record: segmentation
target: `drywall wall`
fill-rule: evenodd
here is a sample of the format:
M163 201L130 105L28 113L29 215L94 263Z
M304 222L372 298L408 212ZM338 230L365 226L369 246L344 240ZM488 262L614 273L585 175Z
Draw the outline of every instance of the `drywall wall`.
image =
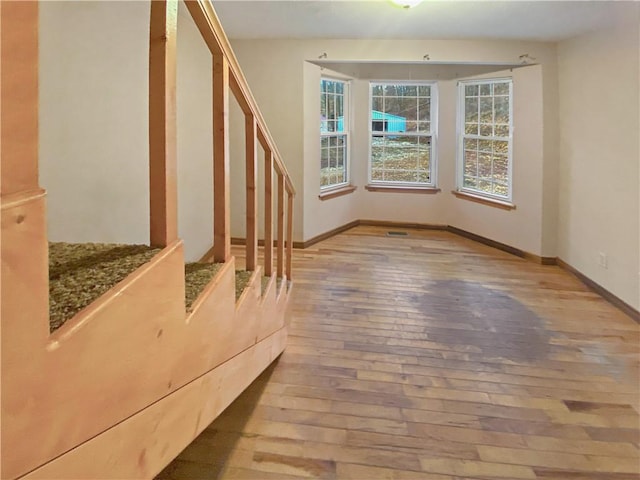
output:
M630 15L628 24L615 29L593 33L560 43L558 48L560 120L559 235L558 247L560 258L637 309L640 305L639 176L640 153L639 148L640 121L639 116L639 15L640 5L636 5L636 18ZM606 255L606 268L599 266L600 253Z
M185 261L195 261L201 258L213 245L213 173L212 80L212 57L184 4L180 2L178 12L177 57L177 161L178 183L178 232L184 243Z
M357 218L393 221L441 224L448 223L540 255L555 255L556 221L556 191L553 186L547 191L543 182L544 174L551 175L556 165L557 145L552 135L543 135L546 129L557 129L557 77L555 44L537 42L433 40L235 40L232 44L251 87L290 171L297 189L295 240L307 240ZM520 91L532 93L540 108L533 105L521 108L516 112L525 128L534 130L519 142L522 148L533 149L526 152L526 162L536 162L536 166L526 165L520 172L535 170L534 183L518 180L523 187L516 195L518 210L506 212L455 198L450 192L455 186L455 80L442 77L439 82L438 186L443 190L435 195L370 192L363 189L367 182L368 142L367 124L368 94L368 76L398 78L398 66L389 67L385 76L385 66L344 68L340 72L357 77L352 81L353 119L351 158L351 182L359 188L347 196L323 201L319 199L318 165L319 159L317 117L313 105L318 96L320 67L311 63L324 53L333 62L417 62L428 52L432 61L471 63L515 63L526 52L540 64L537 71L529 68L514 70ZM419 79L420 69L407 66L407 79ZM534 103L523 94L522 102Z
M149 243L148 144L148 58L149 2L40 2L40 99L39 122L40 183L48 192L47 202L49 238L54 241Z
M41 2L40 7L40 182L48 193L49 238L55 241L89 242L149 243L148 124L148 92L149 4L145 2ZM213 212L211 56L184 4L179 4L177 47L177 92L178 231L185 244L185 256L188 261L200 259L213 244Z

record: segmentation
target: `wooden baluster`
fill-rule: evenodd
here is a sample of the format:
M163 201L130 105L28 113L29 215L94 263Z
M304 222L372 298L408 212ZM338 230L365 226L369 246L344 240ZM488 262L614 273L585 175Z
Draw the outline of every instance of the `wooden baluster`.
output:
M213 144L214 178L214 239L213 254L215 262L225 262L231 257L230 226L230 200L229 151L229 66L226 57L221 54L213 54Z
M152 246L164 247L177 239L177 156L176 133L176 52L177 4L176 0L158 0L151 3L149 71L149 160L150 218L150 242Z
M278 208L277 231L277 274L278 278L282 278L284 273L284 255L285 243L284 232L285 186L285 179L282 172L278 171L277 173L278 177L277 208Z
M257 213L258 209L257 174L257 125L255 117L250 113L245 116L246 158L246 270L251 271L255 270L257 265L258 229L258 217Z
M292 192L287 188L287 233L286 250L287 254L286 261L286 276L289 281L292 277L292 260L293 244L292 240L293 236L293 204L294 196Z
M272 153L269 149L265 149L265 165L264 169L265 181L264 223L264 264L265 276L271 277L273 273L273 199L272 195L273 183L273 157Z

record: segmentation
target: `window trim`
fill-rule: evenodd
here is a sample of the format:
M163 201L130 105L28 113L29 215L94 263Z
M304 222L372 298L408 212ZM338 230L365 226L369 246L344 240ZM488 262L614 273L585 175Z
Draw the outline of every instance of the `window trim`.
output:
M438 96L439 98L438 82L434 80L369 80L368 109L368 124L367 128L368 136L368 159L367 168L368 190L373 191L387 191L391 188L396 189L439 191L437 179L438 177L438 121L439 115ZM430 86L430 126L431 146L430 169L430 183L418 182L393 182L376 180L372 180L372 136L374 132L372 129L372 103L373 99L372 90L375 85L390 85L388 84L398 85L425 86ZM404 132L401 136L412 136L421 137L429 136L422 133L414 132Z
M332 137L345 136L345 156L344 160L345 166L345 181L329 185L320 185L320 193L319 197L322 199L334 198L330 194L335 190L342 190L348 188L351 184L351 135L352 125L351 86L351 81L347 79L326 75L321 75L320 80L320 86L323 80L335 82L339 82L343 84L343 118L344 132L322 132L322 128L320 128L320 162L321 160L322 137ZM320 88L320 95L323 93Z
M487 78L467 80L459 80L457 86L456 133L457 138L456 145L456 191L467 196L484 199L498 204L513 205L513 139L514 129L513 106L513 77L497 77L495 78ZM508 196L503 196L489 193L468 187L464 187L464 138L477 138L495 140L508 140L507 166ZM465 87L468 85L480 85L490 83L504 83L509 82L509 137L503 137L472 135L466 136L465 132Z

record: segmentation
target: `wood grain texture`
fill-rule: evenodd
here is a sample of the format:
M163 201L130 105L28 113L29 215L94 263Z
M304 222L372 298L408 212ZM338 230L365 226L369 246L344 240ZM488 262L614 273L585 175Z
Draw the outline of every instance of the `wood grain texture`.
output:
M265 276L271 277L273 273L273 157L271 152L268 148L264 150L264 170L265 174L264 179L265 183L264 190L264 245L267 247L264 251L264 270Z
M150 242L152 246L165 247L177 239L177 138L176 115L176 57L177 35L177 2L173 0L159 0L151 3L149 55L149 178L150 200Z
M85 479L136 479L151 478L176 455L181 451L189 440L199 433L245 389L258 374L282 352L286 339L286 331L282 329L150 406L63 456L30 473L22 478L47 480L64 478Z
M225 263L230 258L230 207L230 183L229 130L229 66L227 58L223 55L213 54L213 165L214 203L213 207L214 223L214 262Z
M0 169L2 173L0 180L0 194L4 196L38 189L38 25L38 1L21 1L19 2L0 2L0 60L2 67L0 73Z
M358 226L303 251L295 249L292 263L297 285L292 297L288 347L277 363L270 368L157 478L164 480L224 478L441 479L557 479L626 480L639 478L640 406L639 390L640 326L559 267L539 265L443 230L410 230L408 238L386 238L386 228Z
M278 278L282 278L285 271L285 195L285 181L284 174L277 172L277 237L276 256L276 270Z
M246 232L247 236L246 247L246 270L251 271L256 270L257 260L258 232L258 197L257 176L258 172L257 161L257 126L255 118L252 114L245 115L245 135L246 173L245 177L246 181Z

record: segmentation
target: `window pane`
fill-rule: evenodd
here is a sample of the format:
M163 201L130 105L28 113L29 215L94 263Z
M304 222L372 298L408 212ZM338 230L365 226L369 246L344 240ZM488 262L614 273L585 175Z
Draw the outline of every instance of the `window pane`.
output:
M372 100L372 109L373 111L382 112L384 107L383 106L383 98L381 97L373 97Z
M431 95L431 87L429 86L421 85L423 86L418 86L418 95L422 97L427 97Z
M430 165L431 145L430 143L420 143L419 147L418 156L418 170L428 173L430 169ZM424 138L421 142L425 142Z
M493 177L495 181L506 184L508 179L508 157L505 155L495 155L493 161Z
M506 141L495 140L494 142L493 140L493 149L495 153L498 153L506 155L508 154L508 149L509 143L510 142Z
M468 139L464 139L464 146L465 150L477 150L478 148L478 140L476 139L470 139L466 138Z
M469 97L465 99L465 122L469 123L478 121L478 97Z
M509 83L507 82L501 82L499 83L495 83L494 86L494 95L509 95Z
M480 127L479 134L482 136L492 136L493 132L493 125L491 124L481 124Z
M494 97L495 115L495 123L509 124L509 97Z
M346 103L346 86L345 82L321 79L320 108L321 115L320 122L321 139L320 144L320 184L322 188L346 181L347 175L347 162L346 135L325 135L332 132L346 132L347 125L344 112L348 110Z
M507 125L499 125L499 124L495 126L495 136L500 137L505 137L509 136L509 126Z
M473 135L477 135L478 133L478 124L476 123L472 123L470 124L466 124L465 127L465 134Z
M424 132L426 133L431 131L431 123L429 122L418 122L418 129L420 132Z
M479 140L478 143L478 150L485 152L491 153L493 145L491 140Z
M491 178L492 170L492 155L487 153L480 153L478 157L478 175L480 178L489 179Z
M509 153L511 81L489 82L464 85L464 94L458 100L463 103L463 116L457 120L464 129L463 135L479 135L480 139L463 138L463 148L460 153L458 168L462 169L462 187L491 195L508 198L509 194Z
M494 183L493 186L493 194L498 195L506 197L508 196L508 186L505 184L500 184Z
M409 96L416 97L417 95L417 86L401 85L399 89L400 92L402 96Z
M465 151L464 160L464 175L469 176L477 176L477 170L478 166L477 159L477 151Z
M384 177L383 172L382 170L372 170L371 175L371 180L374 181L383 181Z
M476 177L466 177L465 175L464 179L463 184L464 187L469 188L476 188L477 182L477 181Z
M478 179L476 188L481 191L485 193L492 193L492 185L490 181Z
M431 87L427 85L396 84L372 85L371 112L371 130L377 134L371 136L371 181L393 182L426 183L431 182L431 170L432 154L430 133L433 126L431 122ZM414 135L402 135L405 131Z
M480 123L493 123L493 103L492 98L488 97L480 97Z
M340 117L344 115L344 98L342 95L338 95L337 97L336 95L336 106L335 104L336 112L336 117Z
M417 119L423 121L430 121L431 117L430 116L430 99L420 99L418 102L418 110Z

